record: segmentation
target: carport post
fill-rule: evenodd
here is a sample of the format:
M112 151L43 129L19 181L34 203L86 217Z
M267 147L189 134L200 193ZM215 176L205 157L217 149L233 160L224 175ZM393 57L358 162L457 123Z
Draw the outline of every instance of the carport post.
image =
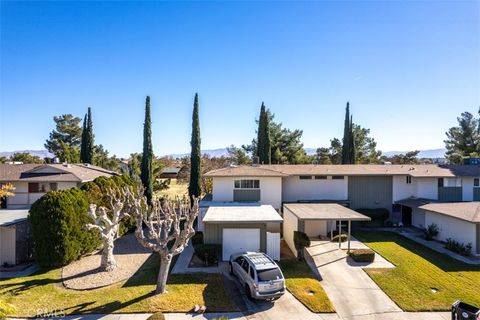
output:
M330 230L330 239L331 237L330 241L333 241L333 227L330 223L331 232ZM334 227L336 225L336 221L334 220L333 219L333 223Z
M341 242L342 230L341 231L342 224L341 226L342 221L340 219L339 221L339 248L341 248Z
M350 245L351 229L351 220L348 220L348 248L347 253L350 253Z

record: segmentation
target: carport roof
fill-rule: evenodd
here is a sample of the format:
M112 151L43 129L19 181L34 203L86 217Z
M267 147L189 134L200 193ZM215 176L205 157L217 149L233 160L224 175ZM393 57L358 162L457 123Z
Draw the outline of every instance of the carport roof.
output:
M3 209L1 210L0 211L0 226L4 227L16 224L24 221L27 220L29 210L25 209Z
M265 222L282 222L283 220L277 211L270 205L251 205L249 206L213 206L208 208L203 220L204 223L249 223L256 222L260 223Z
M284 204L284 207L293 213L298 219L303 220L339 220L362 221L370 221L371 218L346 207L339 204L333 203L292 203L290 204Z

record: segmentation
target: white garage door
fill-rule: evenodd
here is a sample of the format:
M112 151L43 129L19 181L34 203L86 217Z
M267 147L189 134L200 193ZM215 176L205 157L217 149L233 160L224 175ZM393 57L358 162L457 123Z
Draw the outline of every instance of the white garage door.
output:
M223 260L225 261L229 260L231 254L238 252L250 251L255 252L260 251L260 229L227 229L223 228L223 245L222 252Z

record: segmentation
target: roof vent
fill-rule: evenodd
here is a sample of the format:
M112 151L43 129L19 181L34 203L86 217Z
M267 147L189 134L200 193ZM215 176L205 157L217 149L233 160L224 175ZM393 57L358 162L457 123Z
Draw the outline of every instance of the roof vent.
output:
M312 163L312 165L318 165L318 161L317 160L313 160Z
M64 167L71 168L71 165L69 163L65 162L62 163L62 164Z
M392 165L392 162L388 161L386 161L385 160L384 165Z
M260 162L260 160L258 156L253 156L252 159L252 166L259 166Z
M91 164L89 163L84 163L84 166L87 167L91 167Z

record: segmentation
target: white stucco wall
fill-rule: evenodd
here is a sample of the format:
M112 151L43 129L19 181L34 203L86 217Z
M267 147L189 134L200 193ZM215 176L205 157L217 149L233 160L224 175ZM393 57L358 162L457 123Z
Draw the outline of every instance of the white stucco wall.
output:
M341 180L332 180L331 176L328 176L326 180L317 179L313 178L309 180L302 180L297 176L283 177L282 196L284 202L295 202L301 200L348 200L348 177L346 176Z
M476 249L477 245L476 240L476 224L441 214L427 211L425 213L425 221L426 227L432 223L438 224L439 230L439 234L437 238L438 240L445 241L447 238L451 238L461 243L467 244L470 243L472 244L472 253L477 253Z
M412 197L416 197L416 188L417 190L416 183L416 178L412 177L411 179L411 183L409 184L406 183L406 177L408 176L393 176L392 179L392 195L393 201L397 201Z
M414 226L422 229L425 228L425 214L424 210L415 208L413 208L412 211L412 225Z
M416 197L420 198L433 199L435 200L438 199L438 179L436 178L414 178L416 183Z
M298 221L296 217L291 211L284 207L283 210L283 236L285 241L295 256L297 256L297 251L296 251L293 238L294 238L294 231L298 231Z
M472 177L463 177L462 180L462 201L473 201L473 182L474 178Z
M11 264L15 264L16 262L15 255L16 257L16 232L15 227L0 227L0 264L6 263Z
M310 237L318 237L319 235L326 236L327 236L327 221L325 220L305 220L304 223L305 229L305 233Z
M213 177L213 188L212 201L217 202L233 202L234 181L237 180L247 179L260 180L260 204L272 205L277 210L281 209L282 197L282 177Z

